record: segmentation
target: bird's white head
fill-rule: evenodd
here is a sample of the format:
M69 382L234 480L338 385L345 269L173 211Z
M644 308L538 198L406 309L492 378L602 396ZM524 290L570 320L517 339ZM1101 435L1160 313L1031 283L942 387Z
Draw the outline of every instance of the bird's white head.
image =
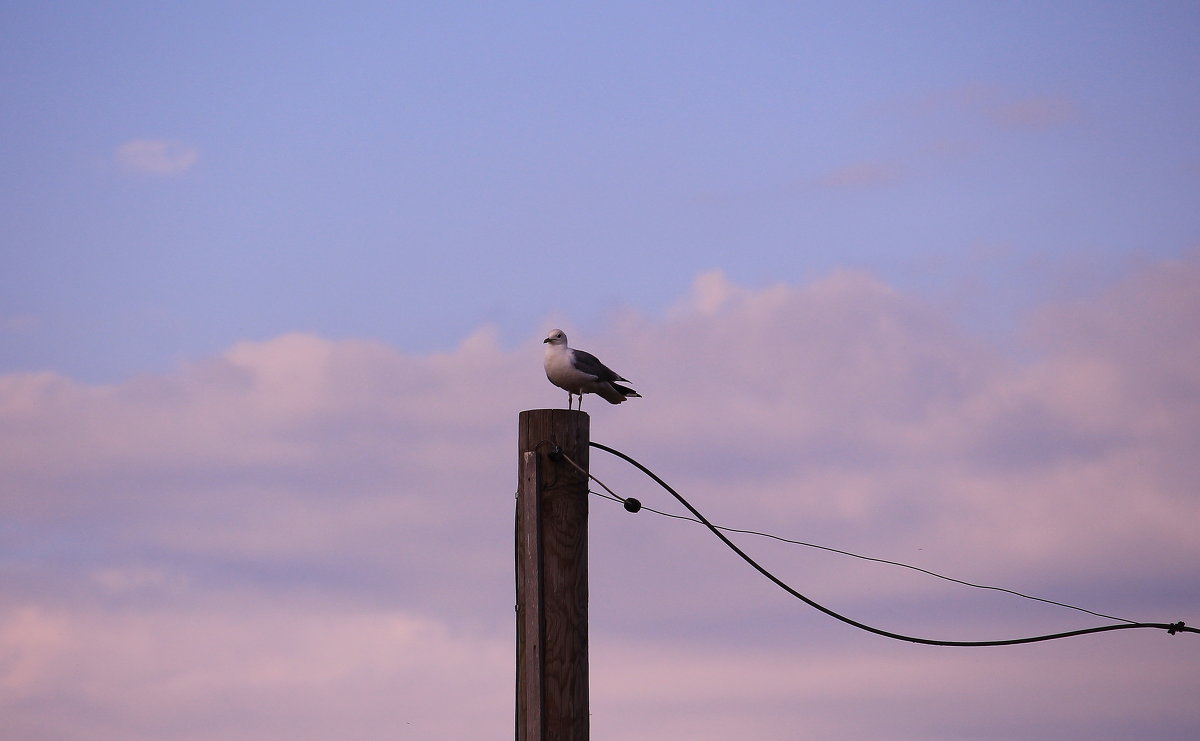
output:
M548 336L544 339L543 343L547 343L553 346L567 346L567 338L564 332L560 329L554 329L549 332Z

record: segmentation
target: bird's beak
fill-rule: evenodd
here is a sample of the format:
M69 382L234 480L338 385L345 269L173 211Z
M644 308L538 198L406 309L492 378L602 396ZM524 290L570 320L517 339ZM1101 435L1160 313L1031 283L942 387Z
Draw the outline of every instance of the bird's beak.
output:
M548 336L547 338L543 340L543 344L551 342L551 340Z

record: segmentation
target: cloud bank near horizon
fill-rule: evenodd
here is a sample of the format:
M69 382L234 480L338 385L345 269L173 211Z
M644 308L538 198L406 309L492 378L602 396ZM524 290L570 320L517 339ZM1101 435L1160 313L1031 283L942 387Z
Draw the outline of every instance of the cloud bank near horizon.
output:
M93 386L51 372L0 375L0 472L6 548L0 616L0 707L25 739L193 738L216 727L230 739L371 737L398 732L429 739L505 738L511 729L512 513L516 411L565 403L541 373L538 337L509 350L485 327L445 354L413 356L380 342L294 334L237 345L174 370ZM588 397L593 437L649 463L719 524L760 529L1046 596L1137 620L1186 620L1196 614L1200 464L1193 453L1200 426L1200 253L1147 267L1098 296L1041 308L1024 324L1020 355L979 339L943 312L862 272L838 272L808 284L749 289L709 272L663 318L626 314L592 337L564 326L573 343L609 359L645 397L617 408ZM1192 737L1200 716L1184 696L1198 647L1192 636L1132 635L981 655L894 645L830 622L778 594L694 527L594 503L592 531L593 723L606 738L727 738L734 727L775 738L802 724L838 738L1009 738L1050 733L1060 738ZM746 548L818 601L888 630L955 639L1007 637L1096 624L1089 616L968 590L791 546L749 540ZM672 503L642 480L597 452L591 469L620 492L669 510ZM866 703L887 711L877 715L847 712ZM1025 701L1020 719L1003 709Z

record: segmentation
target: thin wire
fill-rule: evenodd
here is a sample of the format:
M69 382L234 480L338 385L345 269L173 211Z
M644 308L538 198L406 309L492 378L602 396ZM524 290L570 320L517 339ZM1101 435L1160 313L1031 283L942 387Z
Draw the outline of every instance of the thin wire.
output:
M923 573L936 578L974 588L999 591L1027 599L1054 605L1090 614L1094 616L1132 624L1137 621L1096 612L1088 609L1053 600L1038 597L1002 587L977 584L939 574L923 568L891 560L866 556L843 550L799 540L790 539L759 531L714 525L716 529L729 532L753 535L839 554L863 560L892 565ZM608 500L624 503L627 499L620 496L591 473L585 470L563 452L562 457L580 472L586 475L602 487L611 496L605 496L593 491L590 492ZM704 524L700 519L666 512L642 505L639 509L647 510L661 516L688 521L699 524Z
M752 535L839 554L862 560L886 564L912 570L940 579L965 586L979 589L999 591L1030 600L1067 608L1102 618L1129 623L1137 622L1126 618L1104 614L1066 603L1039 597L1002 587L978 584L943 575L911 564L880 558L867 556L819 544L787 538L759 531L714 525L718 529L726 532ZM705 524L696 518L662 511L643 505L641 509L666 517L683 520L699 524ZM601 498L619 503L625 500L604 487L612 497L593 491L591 492ZM599 479L594 479L603 486Z
M927 645L962 647L975 647L1026 644L1089 634L1136 628L1152 628L1165 630L1172 635L1178 632L1200 633L1200 629L1189 627L1182 622L1166 623L1127 622L1058 633L1020 638L982 641L948 641L915 637L896 633L873 627L847 617L808 598L777 577L743 551L726 536L683 497L652 471L628 455L602 444L590 441L589 445L621 458L641 471L673 496L730 549L766 578L791 595L830 617L862 630L892 639Z

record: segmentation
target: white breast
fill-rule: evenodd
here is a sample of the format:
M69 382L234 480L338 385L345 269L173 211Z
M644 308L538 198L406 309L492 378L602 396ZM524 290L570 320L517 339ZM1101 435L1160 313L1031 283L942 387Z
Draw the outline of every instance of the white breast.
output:
M578 394L582 392L584 386L590 385L596 378L592 375L576 370L571 363L570 350L564 347L547 346L544 361L544 367L547 377L553 384L570 392Z

